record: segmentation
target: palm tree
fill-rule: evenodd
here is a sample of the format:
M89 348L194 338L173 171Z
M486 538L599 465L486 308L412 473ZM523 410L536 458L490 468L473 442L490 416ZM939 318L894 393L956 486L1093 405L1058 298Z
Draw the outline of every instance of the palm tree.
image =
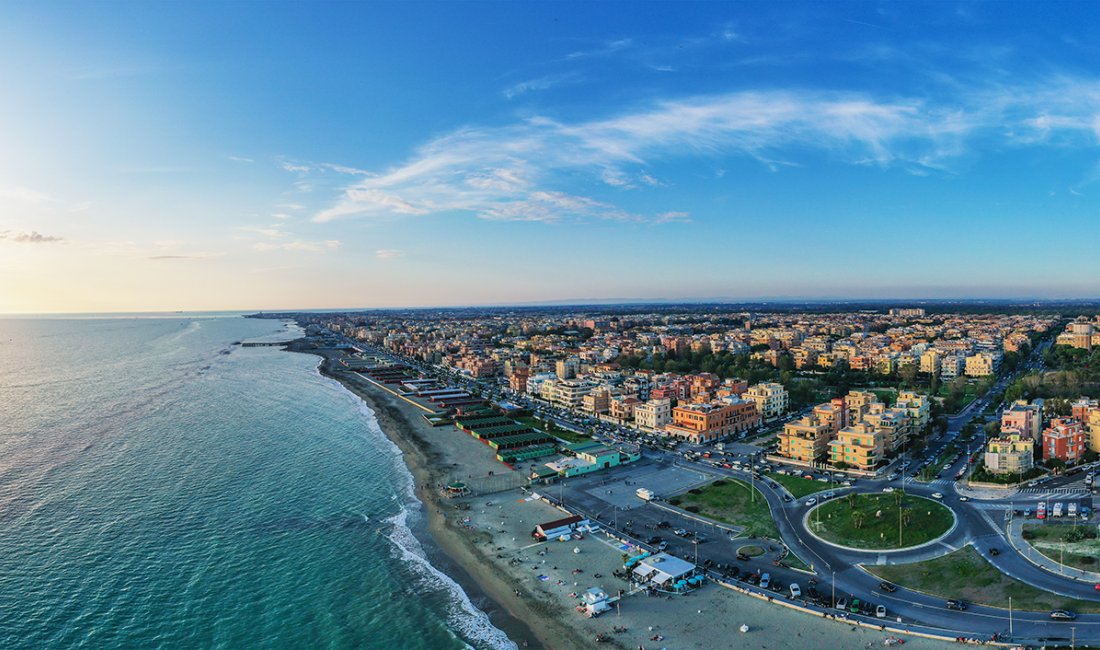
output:
M853 510L851 514L854 528L859 529L861 528L864 522L865 516L863 512L858 510Z
M901 506L901 504L905 496L904 490L899 488L893 492L895 500L896 505L899 509Z

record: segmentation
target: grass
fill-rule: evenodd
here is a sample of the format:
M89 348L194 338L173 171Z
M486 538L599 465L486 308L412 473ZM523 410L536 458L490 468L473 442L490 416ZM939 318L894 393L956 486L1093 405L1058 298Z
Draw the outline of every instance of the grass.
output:
M806 479L799 476L786 475L775 473L768 473L766 476L785 487L796 499L800 499L810 494L829 489L829 484L812 479Z
M720 522L743 527L745 536L779 539L779 535L766 500L762 494L743 481L732 479L723 479L675 497L680 501L675 504ZM755 500L751 497L755 491Z
M1008 577L987 562L971 547L967 546L959 551L928 561L901 565L867 566L862 567L882 579L908 588L949 599L962 599L970 602L1007 609L1010 596L1014 610L1047 611L1054 609L1066 609L1081 613L1100 613L1100 603L1072 599L1047 592Z
M792 552L789 551L781 563L791 568L806 571L811 571L810 567L796 555Z
M528 416L526 417L518 418L518 421L525 424L571 443L591 440L591 436L587 434L580 434L563 428L550 421L547 421Z
M1047 557L1066 566L1089 571L1100 571L1096 558L1100 553L1100 542L1097 538L1097 531L1091 525L1075 527L1068 524L1025 524L1023 532L1025 538L1033 548ZM1075 535L1081 538L1074 540Z
M914 546L937 538L949 530L954 520L953 513L943 505L931 500L906 494L901 501L902 511L910 517L902 529L899 541L899 513L895 494L852 494L829 501L811 511L810 527L816 534L829 541L846 546L863 549L893 549Z
M738 548L737 552L745 555L749 557L756 557L764 554L766 550L761 547L756 545L747 545Z

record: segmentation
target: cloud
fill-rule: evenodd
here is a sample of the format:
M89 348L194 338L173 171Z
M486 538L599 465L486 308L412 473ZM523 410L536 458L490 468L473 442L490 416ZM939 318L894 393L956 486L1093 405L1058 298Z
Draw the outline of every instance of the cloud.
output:
M195 253L191 254L164 254L147 256L147 259L157 261L191 261L209 259L222 256L222 254L214 253Z
M307 174L311 171L311 167L307 165L298 164L284 161L281 166L284 171L301 174Z
M943 87L942 92L882 98L868 93L809 90L760 90L696 96L653 102L590 120L566 121L540 116L501 126L468 126L424 143L403 163L345 184L331 204L312 216L316 223L348 218L394 218L440 214L468 214L482 219L551 222L569 219L667 222L665 215L684 211L677 205L666 205L650 214L629 210L604 198L610 188L633 192L656 192L669 183L650 171L664 164L696 160L720 169L726 159L751 159L774 172L825 158L832 163L900 170L917 175L948 173L960 158L980 150L998 151L1005 146L1095 146L1100 139L1100 81L1063 76L1005 85Z
M263 241L253 243L252 248L259 252L282 251L321 252L336 250L341 247L342 243L338 240L313 241L295 240L286 242L267 242Z
M565 57L568 59L578 59L607 56L631 48L634 44L633 40L629 38L609 40L593 48L571 52Z
M64 239L56 236L44 235L36 231L14 233L10 231L0 231L0 240L5 240L19 243L38 244L55 243L64 241Z
M541 91L549 89L553 87L567 83L574 83L580 80L580 76L574 73L565 73L563 74L548 75L541 77L520 82L506 88L502 92L507 99L511 99L535 91Z
M246 163L254 163L254 159L239 156L229 155L228 159L232 161Z
M391 259L401 257L404 255L404 251L396 249L380 249L375 252L376 259Z

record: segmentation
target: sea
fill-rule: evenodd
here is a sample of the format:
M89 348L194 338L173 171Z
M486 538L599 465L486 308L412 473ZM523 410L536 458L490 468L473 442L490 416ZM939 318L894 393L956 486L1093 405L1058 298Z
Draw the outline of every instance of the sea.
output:
M516 648L454 581L434 566L413 532L424 516L398 449L384 436L371 410L336 382L319 374L317 357L266 347L242 347L239 342L288 340L301 334L293 323L223 314L161 315L0 319L0 648L398 648L403 649Z

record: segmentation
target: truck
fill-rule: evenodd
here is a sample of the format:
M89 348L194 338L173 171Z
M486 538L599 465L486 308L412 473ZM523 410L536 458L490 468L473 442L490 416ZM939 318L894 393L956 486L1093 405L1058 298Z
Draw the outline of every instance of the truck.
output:
M1036 515L1037 519L1046 519L1046 501L1040 501L1037 506L1037 511Z
M1052 516L1058 518L1063 516L1063 502L1056 502L1053 507Z
M1067 516L1072 517L1077 517L1078 504L1075 502L1070 502L1067 506Z
M636 491L636 495L640 498L645 501L651 501L655 500L655 496L653 492L647 488L638 488Z

